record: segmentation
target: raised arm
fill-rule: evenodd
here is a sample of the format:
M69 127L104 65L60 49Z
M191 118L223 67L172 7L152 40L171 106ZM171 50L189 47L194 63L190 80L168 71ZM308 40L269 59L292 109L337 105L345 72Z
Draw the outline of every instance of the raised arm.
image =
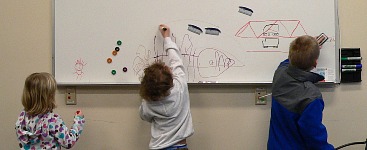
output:
M174 75L181 76L179 77L184 77L185 75L185 69L183 65L183 61L182 61L180 52L176 44L176 43L173 42L170 36L170 28L167 26L162 24L162 25L159 26L159 29L164 39L164 49L168 54L169 59L169 63L168 65L172 70Z
M77 115L74 116L74 122L70 130L67 127L62 119L56 114L55 113L54 117L50 122L49 126L51 134L55 134L54 135L60 145L65 148L68 149L74 146L83 130L84 122L85 124L84 116L75 114Z

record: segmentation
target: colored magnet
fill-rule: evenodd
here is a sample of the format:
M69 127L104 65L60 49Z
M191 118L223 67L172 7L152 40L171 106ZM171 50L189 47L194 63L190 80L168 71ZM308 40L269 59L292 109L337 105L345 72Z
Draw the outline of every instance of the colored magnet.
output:
M112 53L115 57L117 55L117 51L113 50L115 51L112 51Z
M112 59L110 58L108 58L107 61L108 63L112 63Z
M118 40L117 43L117 45L121 45L122 43L122 41Z
M127 67L124 67L123 70L123 72L127 72L128 68L127 70Z
M119 51L121 49L119 47L115 47L115 51Z
M114 75L116 74L116 70L112 70L111 72L113 76Z

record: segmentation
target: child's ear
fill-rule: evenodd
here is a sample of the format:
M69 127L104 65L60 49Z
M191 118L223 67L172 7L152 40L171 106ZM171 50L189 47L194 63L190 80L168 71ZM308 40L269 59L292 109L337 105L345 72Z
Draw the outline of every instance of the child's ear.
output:
M318 63L318 59L316 59L315 62L314 66L316 69L316 67Z

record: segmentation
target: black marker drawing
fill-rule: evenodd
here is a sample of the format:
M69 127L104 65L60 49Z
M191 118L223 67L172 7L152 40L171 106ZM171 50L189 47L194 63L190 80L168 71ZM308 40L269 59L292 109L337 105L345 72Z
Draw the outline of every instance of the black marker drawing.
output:
M182 43L178 43L181 54L183 58L187 73L188 81L193 81L196 79L196 75L198 75L202 78L218 77L226 71L232 67L241 67L245 66L239 62L234 56L223 50L215 48L210 48L195 49L190 37L188 34L185 34L182 39ZM139 46L133 64L133 67L136 75L142 75L144 69L150 62L158 60L163 60L167 59L167 55L163 49L164 45L157 43L156 37L154 37L154 47L153 51L148 50L143 46ZM172 34L172 38L176 43L176 37Z
M133 69L135 73L135 75L141 75L143 73L143 69L149 65L150 54L150 50L147 50L143 45L139 45L136 52L136 56L133 62Z
M207 78L210 77L216 77L220 75L225 71L235 64L235 60L228 56L226 54L219 50L212 48L208 48L201 50L198 56L204 55L207 56L211 56L209 57L202 57L198 58L198 64L197 62L198 71L201 77Z
M277 24L268 24L270 25L266 25L263 29L263 35L265 39L263 41L262 40L263 48L270 48L268 47L278 48L279 44L279 25Z

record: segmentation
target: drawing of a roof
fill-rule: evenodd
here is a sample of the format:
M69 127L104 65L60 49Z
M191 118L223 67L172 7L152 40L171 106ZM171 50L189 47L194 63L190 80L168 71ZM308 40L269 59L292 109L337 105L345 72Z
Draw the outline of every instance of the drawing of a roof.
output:
M307 35L307 34L304 28L299 20L266 20L262 21L250 21L246 23L243 27L241 27L235 35L236 37L245 38L294 38L303 35ZM268 34L268 33L272 33L273 34Z

